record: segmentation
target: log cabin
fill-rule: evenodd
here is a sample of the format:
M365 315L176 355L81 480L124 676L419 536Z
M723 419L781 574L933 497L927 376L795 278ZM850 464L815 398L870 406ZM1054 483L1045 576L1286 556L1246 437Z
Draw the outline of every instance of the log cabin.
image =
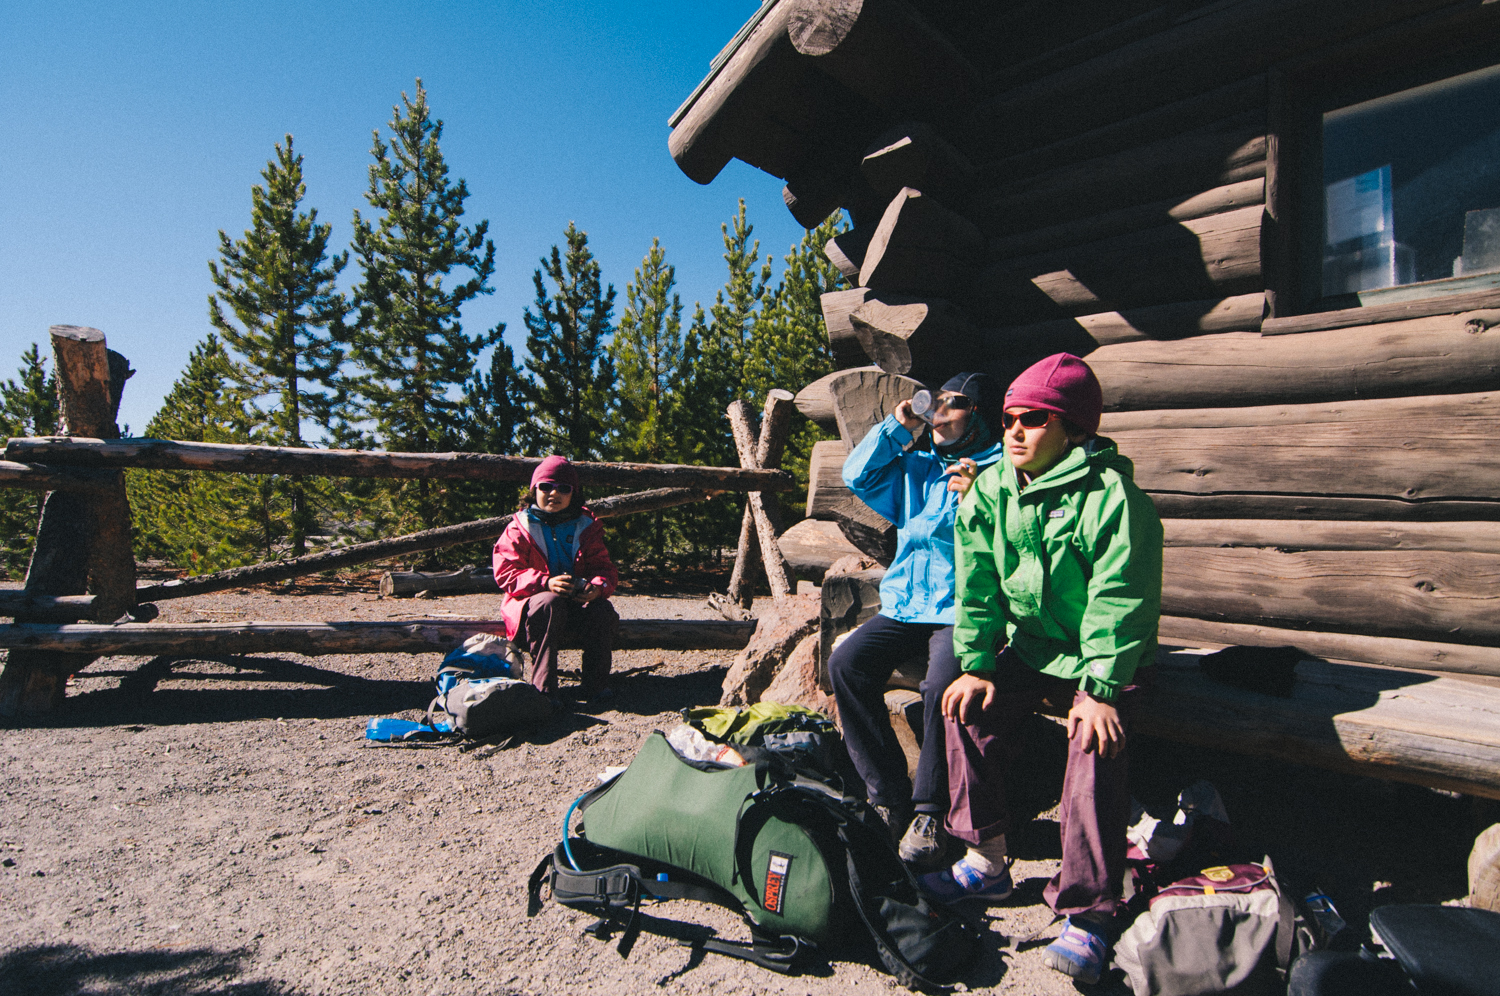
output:
M835 373L799 389L797 407L838 437L814 453L808 513L837 522L852 544L879 560L891 554L891 527L841 488L837 468L846 449L901 398L975 364L1005 382L1038 358L1064 350L1086 357L1105 386L1104 434L1116 439L1166 524L1163 642L1180 646L1296 646L1307 657L1291 702L1214 688L1179 658L1154 732L1500 798L1500 687L1500 542L1500 10L1487 0L1370 0L1356 5L1299 0L1011 0L767 0L711 64L708 75L670 119L669 150L686 177L707 184L734 158L783 179L785 206L806 227L843 210L851 226L826 249L851 286L822 299ZM875 611L878 568L824 587L829 624L844 629ZM1438 754L1400 740L1420 727ZM1403 696L1416 712L1397 718L1389 706Z

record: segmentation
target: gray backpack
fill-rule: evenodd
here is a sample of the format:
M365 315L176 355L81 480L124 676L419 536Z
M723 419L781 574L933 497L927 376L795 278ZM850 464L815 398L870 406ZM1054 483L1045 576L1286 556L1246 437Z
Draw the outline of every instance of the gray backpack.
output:
M1263 864L1236 864L1211 868L1167 886L1151 899L1150 906L1121 936L1115 947L1115 964L1125 972L1135 996L1207 996L1232 993L1236 996L1269 996L1285 993L1285 973L1296 956L1314 946L1312 933L1283 892L1268 857Z
M553 709L550 700L526 681L505 677L460 679L431 702L427 715L427 724L437 730L476 740L512 736L552 716Z

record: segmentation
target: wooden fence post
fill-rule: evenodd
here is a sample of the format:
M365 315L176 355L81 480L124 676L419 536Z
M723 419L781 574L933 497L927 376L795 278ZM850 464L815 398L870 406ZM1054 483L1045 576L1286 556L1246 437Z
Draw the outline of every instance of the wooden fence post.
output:
M729 600L747 609L751 600L751 573L757 546L774 597L783 597L795 591L795 580L774 541L781 531L779 507L762 492L749 492L735 562L728 591ZM750 406L742 400L732 403L727 411L743 467L754 469L774 468L778 465L790 430L790 416L794 406L794 396L788 391L776 389L768 393L759 438L755 443L751 442L752 431Z
M27 595L50 596L84 595L93 579L95 620L110 623L135 607L136 572L131 540L130 514L122 470L101 474L101 487L92 493L53 491L45 499L25 585ZM50 330L62 417L67 435L109 439L119 438L116 417L125 379L133 373L124 357L107 350L104 334L97 329L54 325ZM93 655L18 650L10 651L0 681L0 714L47 712L62 704L67 676L90 664ZM32 621L22 612L15 622Z

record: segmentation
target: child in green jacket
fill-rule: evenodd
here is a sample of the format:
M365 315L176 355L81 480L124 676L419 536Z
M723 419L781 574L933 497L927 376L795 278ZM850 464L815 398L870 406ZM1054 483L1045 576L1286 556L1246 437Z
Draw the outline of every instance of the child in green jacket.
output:
M981 473L959 509L955 535L957 591L955 649L963 672L941 701L946 722L950 799L947 829L969 849L951 868L922 877L923 886L938 899L998 902L1010 896L1012 884L1006 859L1005 771L1021 752L1019 734L1026 717L1035 710L1067 711L1069 751L1060 807L1062 866L1043 892L1046 901L1070 919L1060 938L1046 949L1049 966L1087 983L1097 982L1114 938L1124 864L1129 803L1125 744L1139 668L1153 663L1160 612L1163 534L1153 503L1132 481L1133 466L1108 439L1097 436L1103 401L1098 379L1081 359L1066 353L1048 357L1020 375L1005 394L1003 425L1008 458Z

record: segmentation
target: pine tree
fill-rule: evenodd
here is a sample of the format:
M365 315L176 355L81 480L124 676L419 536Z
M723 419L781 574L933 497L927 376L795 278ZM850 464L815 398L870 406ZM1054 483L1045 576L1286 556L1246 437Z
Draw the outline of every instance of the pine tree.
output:
M332 226L317 223L317 212L299 210L306 191L302 170L303 156L295 154L290 133L261 173L265 183L252 186L252 225L238 241L219 231L221 262L208 264L217 292L209 298L210 321L245 362L232 368L266 416L251 438L258 443L296 447L305 445L302 426L306 420L327 427L334 399L325 392L337 376L344 357L329 330L341 328L349 307L334 283L348 261L348 253L328 257L327 248ZM295 555L306 553L306 538L316 519L312 498L320 490L296 476L273 480L272 486L287 497L291 551Z
M844 230L841 216L832 217L806 233L784 258L785 266L775 289L769 294L753 328L745 366L744 393L760 406L772 388L796 390L834 370L820 295L848 286L841 272L824 256L823 249L828 240ZM810 421L797 417L797 426L788 439L781 466L805 481L813 443L831 437ZM800 515L797 500L789 495L782 497Z
M22 354L19 385L13 378L0 385L0 437L50 435L56 433L60 418L55 377L47 372L45 359L40 354L38 344L34 343ZM16 488L2 488L0 492L0 576L22 579L29 563L43 498L41 494Z
M567 248L565 256L555 244L534 273L535 313L529 307L523 314L528 331L526 368L529 376L518 385L531 415L521 431L521 440L529 453L559 452L576 461L597 459L610 451L614 371L607 347L613 329L611 324L616 293L612 284L603 289L600 267L588 247L586 234L570 222L565 232ZM549 296L544 278L555 288Z
M518 430L527 415L519 395L520 372L516 369L512 349L502 341L496 345L490 359L489 374L477 369L465 387L465 404L468 415L462 448L469 451L502 454L515 453ZM473 519L504 515L514 510L518 489L515 485L492 482L460 482L453 483L456 494L462 499L466 519ZM476 554L488 554L487 550L474 549Z
M651 463L678 462L676 434L680 413L673 390L682 359L681 300L675 292L675 267L668 265L660 241L655 239L626 290L627 302L609 351L617 376L618 413L616 454L626 461ZM661 563L667 542L667 523L675 517L662 511L621 521L615 529L625 553L641 538L648 539L652 561Z
M389 450L431 452L456 448L465 435L466 415L461 386L469 380L477 355L500 339L503 326L479 335L465 334L460 321L462 307L476 296L493 292L487 281L494 269L494 245L487 239L488 221L469 227L460 224L469 192L463 180L452 182L440 146L443 122L431 118L425 90L418 79L414 101L402 94L403 107L393 109L388 146L376 131L367 201L381 215L373 224L354 212L354 250L362 270L362 281L354 293L359 316L351 354L363 372L351 384L356 396L350 418L372 430L373 440ZM450 491L423 478L391 488L395 514L402 526L427 528L450 520L458 499ZM448 285L443 281L458 267L469 270L469 279Z
M752 242L753 228L748 222L744 200L740 199L736 216L721 228L729 277L706 315L698 305L684 343L682 405L696 416L684 426L681 437L688 462L724 466L738 466L738 456L725 412L731 402L746 395L745 368L752 333L771 275L771 260L759 265L759 241ZM684 535L699 556L735 544L743 503L720 497L697 506L698 514L683 520Z
M136 554L139 559L160 558L195 574L271 558L287 529L289 493L276 487L272 477L131 469L127 472ZM215 335L211 334L191 352L188 364L145 429L149 437L221 443L248 443L263 426L262 415L253 405L255 373L233 359Z

